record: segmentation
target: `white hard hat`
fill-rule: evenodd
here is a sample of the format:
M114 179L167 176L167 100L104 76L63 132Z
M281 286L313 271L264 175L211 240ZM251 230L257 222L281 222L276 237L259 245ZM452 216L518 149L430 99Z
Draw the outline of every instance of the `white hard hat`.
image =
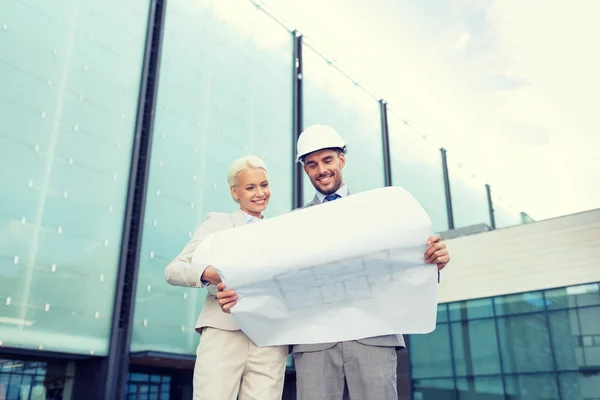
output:
M342 152L346 153L346 144L338 133L331 127L324 125L317 124L309 127L302 132L297 141L297 153L296 162L302 161L303 157L313 152L320 150L332 148L339 148Z

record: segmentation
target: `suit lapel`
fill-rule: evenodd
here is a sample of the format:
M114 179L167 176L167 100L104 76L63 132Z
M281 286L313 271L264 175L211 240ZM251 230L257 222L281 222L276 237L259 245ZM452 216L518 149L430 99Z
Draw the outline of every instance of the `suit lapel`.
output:
M243 213L240 209L238 209L231 214L231 217L235 228L236 227L248 224L247 223L246 219Z
M316 205L321 204L319 200L319 199L315 193L315 195L313 199L308 205L309 207L312 206Z

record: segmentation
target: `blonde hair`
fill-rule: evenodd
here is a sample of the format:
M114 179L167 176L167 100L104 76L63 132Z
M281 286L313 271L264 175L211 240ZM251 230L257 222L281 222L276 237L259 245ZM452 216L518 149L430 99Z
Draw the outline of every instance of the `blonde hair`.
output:
M256 156L252 155L246 155L234 161L230 166L228 171L227 180L230 188L235 187L239 173L245 169L250 168L259 168L263 170L268 173L267 168L265 164L261 159Z

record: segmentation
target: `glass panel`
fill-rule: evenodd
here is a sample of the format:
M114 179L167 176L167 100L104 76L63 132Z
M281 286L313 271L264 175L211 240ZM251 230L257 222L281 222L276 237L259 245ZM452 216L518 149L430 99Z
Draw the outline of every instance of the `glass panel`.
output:
M0 37L0 159L12 168L0 171L3 200L0 206L0 231L7 233L0 240L0 295L7 305L0 311L3 346L104 355L107 351L114 291L114 279L117 271L133 135L135 124L149 2L142 0L131 0L115 9L110 2L98 0L35 2L5 0L0 3L2 30ZM96 313L107 318L95 318Z
M493 319L456 323L451 323L453 349L455 361L455 372L457 376L487 375L500 373L500 363L498 352L495 323Z
M494 312L493 311L492 301L491 297L486 299L477 299L453 303L449 304L450 321L458 321L463 320L493 317Z
M502 378L498 376L496 377L478 377L458 378L456 382L457 386L459 400L504 400L504 391Z
M0 358L0 399L49 399L67 398L64 388L72 385L72 381L65 375L67 364L62 361L56 361L48 364L46 374L46 363L25 361L21 360L8 360Z
M553 365L551 349L545 314L529 314L531 315L500 318L497 320L501 351L504 373L539 372L553 369Z
M549 314L549 320L557 368L561 370L576 370L581 366L585 365L584 360L583 353L578 316L576 310L553 312Z
M148 382L149 380L149 375L145 374L137 373L130 373L129 376L129 380L133 382Z
M545 293L546 302L549 309L559 309L570 308L580 306L600 305L600 289L598 283L591 283L593 284L588 284L563 288L548 290Z
M600 391L600 374L572 373L559 373L560 389L561 395L563 399L598 399Z
M479 224L491 225L486 189L484 184L477 182L473 175L464 169L448 155L448 167L452 200L453 214L455 227L459 228Z
M447 324L438 324L435 330L431 333L423 335L409 335L409 342L408 346L411 365L412 377L415 379L433 377L445 377L452 376L452 367L449 332Z
M436 319L437 323L441 323L446 322L448 321L447 308L447 304L438 304L437 309L437 315Z
M494 299L496 315L500 316L504 315L519 314L534 312L544 311L544 300L542 292L533 292L529 293L525 293L498 297Z
M505 376L505 382L506 392L510 399L521 400L541 400L558 399L558 392L556 378L554 374L535 374L532 375Z
M194 328L206 295L205 290L169 286L164 279L164 269L186 244L191 235L210 211L231 212L237 208L230 195L226 177L230 162L248 153L261 157L269 169L272 195L266 217L291 211L292 121L291 89L292 47L291 34L247 1L201 1L169 0L167 4L151 162L134 320L132 351L151 350L193 355L200 339Z
M522 223L521 213L511 205L500 197L495 194L492 187L492 196L494 211L494 216L497 230L498 229L518 225ZM527 219L531 219L530 217Z
M416 400L455 400L454 381L451 379L419 379L413 381L413 398Z
M314 124L326 124L337 130L347 144L348 153L346 159L346 165L343 171L344 180L350 191L355 193L384 186L383 155L379 103L328 63L306 44L303 48L303 75L304 117L303 126L306 128ZM314 189L308 178L304 173L304 203L310 202L314 196Z
M390 110L388 114L389 142L393 185L405 188L421 205L429 215L432 222L434 232L448 231L448 224L442 166L440 150L417 133Z
M595 342L594 337L598 337L595 335L600 335L600 307L594 307L590 308L583 308L578 310L581 333L583 336L583 358L584 366L598 368L600 365L600 347Z

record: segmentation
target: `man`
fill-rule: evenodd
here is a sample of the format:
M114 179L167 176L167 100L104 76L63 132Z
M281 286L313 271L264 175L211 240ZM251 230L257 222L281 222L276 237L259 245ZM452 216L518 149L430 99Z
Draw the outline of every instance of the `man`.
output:
M302 345L294 345L292 352L296 368L297 394L299 400L340 400L348 398L352 400L370 399L387 400L397 399L396 371L397 363L396 349L406 346L401 335L388 335L343 342ZM297 143L298 152L296 161L303 163L305 172L316 190L315 198L305 207L313 206L344 197L351 194L344 182L342 172L345 165L346 144L334 129L323 125L315 125L306 129L300 136ZM438 265L438 271L444 268L449 261L449 254L439 235L434 235L427 240L427 249L424 256L425 262ZM224 285L220 283L218 297L222 309L226 312L235 304L235 292L231 290L223 291Z

